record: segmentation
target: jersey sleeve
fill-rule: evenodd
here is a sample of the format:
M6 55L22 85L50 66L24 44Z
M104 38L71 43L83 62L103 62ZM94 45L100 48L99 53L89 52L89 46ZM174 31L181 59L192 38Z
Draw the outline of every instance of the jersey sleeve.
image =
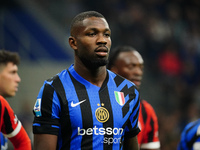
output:
M141 105L143 105L143 107L141 107L141 109L140 113L141 113L139 118L139 122L143 124L141 130L143 130L142 132L138 134L138 138L140 143L139 143L141 148L146 149L155 149L160 148L160 143L158 135L158 122L156 114L153 108L149 103L144 100L142 100ZM140 121L141 117L143 117L142 120L143 121Z
M33 132L35 134L49 134L58 135L59 131L59 121L60 107L58 98L56 93L54 89L51 85L46 82L45 82L40 91L37 98L36 102L34 106L33 113L34 113Z
M8 102L2 97L0 98L1 100L1 107L2 111L1 118L1 132L2 132L4 136L9 137L13 137L18 134L20 130L22 125L21 126L21 122L18 119L16 115L15 115L13 110L10 106Z
M8 103L3 97L0 97L1 103L0 101L1 107L1 127L1 131L5 137L9 139L12 143L14 147L15 150L31 150L31 142L29 137L28 136L21 123L18 119L16 115L15 115L13 110Z
M140 103L139 98L139 94L138 90L135 89L135 97L132 101L133 103L131 104L133 108L132 112L128 120L127 121L127 127L125 129L126 133L125 134L126 137L133 137L137 135L140 131L139 127L138 126L138 121L139 111Z
M28 136L28 135L23 127L24 126L22 126L19 132L16 136L9 138L9 139L12 143L14 147L14 150L29 150L33 149L31 147L31 141L29 137Z

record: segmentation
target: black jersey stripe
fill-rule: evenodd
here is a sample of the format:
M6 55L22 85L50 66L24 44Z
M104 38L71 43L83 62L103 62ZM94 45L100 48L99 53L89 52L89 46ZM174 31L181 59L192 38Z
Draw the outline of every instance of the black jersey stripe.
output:
M68 104L65 91L62 83L58 76L55 76L55 77L52 84L55 89L56 92L58 96L61 106L61 113L60 122L62 122L61 125L61 132L62 142L63 140L62 144L62 148L66 150L70 150L70 141L72 133L71 123L70 119L69 114Z
M116 75L114 79L115 83L116 83L117 87L125 80L124 78L118 75Z
M84 129L93 128L93 123L92 112L90 103L87 91L85 86L76 80L69 72L70 76L71 79L74 85L79 101L85 100L86 98L86 101L80 105L82 118L82 124ZM91 150L93 149L93 136L91 135L83 135L82 138L81 144L81 148L82 150L84 146L84 149Z
M150 123L151 129L152 129L150 133L149 132L148 141L153 141L154 133L154 122L152 118L151 117Z
M107 86L106 88L105 88L99 92L99 95L101 104L103 104L106 109L109 110L109 117L108 121L107 121L104 123L103 124L104 129L108 127L114 128L112 127L114 126L113 123L114 125L113 120L113 113L112 109L109 95ZM113 143L111 144L104 143L104 150L108 150L109 149L111 150L112 148ZM109 135L105 134L104 137L105 138L110 139L108 138L113 138L113 134Z
M3 118L6 125L5 128L7 134L11 133L13 130L12 125L9 114L7 109L5 108L4 114Z
M101 89L100 88L99 93L100 103L104 105L102 106L107 109L108 111L109 109L109 117L108 121L104 122L103 125L104 128L111 127L112 129L114 125L113 121L114 123L113 118L113 113L111 104L110 97L108 90L107 83L109 79L109 76L107 71L107 75L106 78L103 83ZM112 145L114 144L110 144L104 143L104 150L112 149ZM104 137L105 138L110 139L108 138L113 138L113 134L109 135L105 134Z
M107 84L109 79L109 74L107 70L107 75L101 87L100 91L104 89L105 88L107 88Z
M125 98L129 93L129 100L130 100L134 99L136 95L135 95L134 91L135 93L135 86L131 86L129 89L127 85L125 86L124 87L121 91L122 93L123 91Z
M192 148L192 147L195 142L199 137L199 135L198 137L195 133L194 135L190 141L190 142L187 143L188 147L191 148Z
M52 112L49 112L49 110L53 110L52 109L53 95L54 91L53 87L51 85L47 84L45 84L42 97L41 106L42 106L41 109L41 113L43 117L47 117L51 118Z
M121 91L122 93L123 91L125 98L127 94L130 93L129 95L129 99L125 104L122 109L123 117L125 117L129 110L129 103L134 99L136 95L134 94L135 88L136 87L132 86L129 88L126 86L128 85L124 86L124 87Z

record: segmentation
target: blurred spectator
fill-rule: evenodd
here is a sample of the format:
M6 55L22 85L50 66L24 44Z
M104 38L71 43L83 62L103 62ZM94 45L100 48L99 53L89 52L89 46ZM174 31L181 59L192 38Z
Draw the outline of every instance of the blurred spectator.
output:
M179 76L181 73L182 68L182 64L181 59L178 53L178 49L176 45L172 42L168 43L167 43L163 50L160 53L158 57L158 60L159 68L161 72L164 76L175 77Z

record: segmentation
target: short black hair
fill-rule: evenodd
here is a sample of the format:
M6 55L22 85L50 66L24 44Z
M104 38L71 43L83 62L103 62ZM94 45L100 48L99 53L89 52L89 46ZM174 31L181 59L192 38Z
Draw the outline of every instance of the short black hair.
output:
M123 46L119 46L110 51L109 57L109 61L107 65L107 68L110 69L111 69L111 68L114 64L116 60L121 52L127 52L136 51L136 49L130 46L125 46L127 45Z
M7 50L1 49L0 50L0 65L7 65L7 63L12 62L14 64L19 65L20 61L20 58L17 52L12 52Z
M71 23L70 32L71 36L73 36L73 30L76 25L82 21L87 18L95 17L100 18L104 18L105 20L105 17L100 13L96 11L87 11L80 13L74 17Z

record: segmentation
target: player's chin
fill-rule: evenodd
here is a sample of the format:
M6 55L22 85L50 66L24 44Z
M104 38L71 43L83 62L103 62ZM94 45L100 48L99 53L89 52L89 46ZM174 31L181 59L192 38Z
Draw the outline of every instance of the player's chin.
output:
M7 93L6 97L12 97L16 95L16 92L11 92L13 93Z
M108 58L106 57L102 57L98 58L99 59L95 62L101 66L107 65L108 63Z
M141 84L141 81L139 81L133 80L135 81L131 81L139 88Z

